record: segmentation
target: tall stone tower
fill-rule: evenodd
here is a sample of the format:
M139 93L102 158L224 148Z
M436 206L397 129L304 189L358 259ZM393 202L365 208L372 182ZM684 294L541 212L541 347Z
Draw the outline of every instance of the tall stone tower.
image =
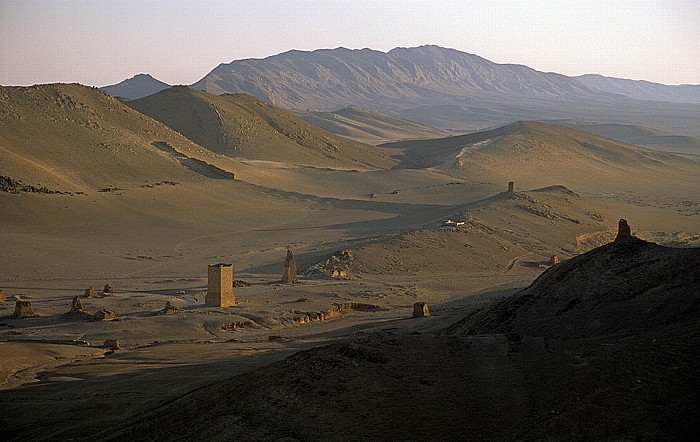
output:
M205 300L206 306L223 307L227 307L235 305L235 297L233 291L233 264L220 263L208 266L208 289Z

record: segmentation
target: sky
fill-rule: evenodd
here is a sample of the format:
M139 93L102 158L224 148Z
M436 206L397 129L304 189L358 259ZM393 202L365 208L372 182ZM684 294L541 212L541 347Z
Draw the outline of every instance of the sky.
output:
M0 0L0 85L29 85L38 83L75 82L95 86L111 85L143 72L170 84L193 84L219 64L247 58L262 58L293 49L302 50L343 47L354 49L369 48L386 52L393 48L433 44L475 54L495 62L523 64L542 71L574 75L590 73L670 84L700 84L700 1L630 0L502 0L419 1L415 0L266 0L192 0Z

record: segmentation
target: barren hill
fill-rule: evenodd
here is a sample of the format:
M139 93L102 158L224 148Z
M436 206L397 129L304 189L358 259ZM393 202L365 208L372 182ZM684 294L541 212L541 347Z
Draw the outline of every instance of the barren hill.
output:
M212 154L161 124L127 107L117 100L98 89L74 84L54 84L28 87L3 87L0 91L0 150L3 163L3 174L31 185L41 185L55 190L90 192L105 188L165 180L179 181L209 173L204 165L199 171L193 159L179 158L175 150L188 151L192 156L204 158ZM218 173L211 167L211 173Z
M100 87L102 90L115 97L122 97L130 99L138 99L153 94L170 87L170 85L154 78L148 74L138 74L117 84Z
M640 126L609 123L605 124L597 124L573 121L558 121L553 123L559 124L630 144L685 156L697 160L700 158L700 137L676 135L667 132Z
M287 112L246 94L227 94L219 96L180 85L151 96L129 102L129 106L162 122L196 142L216 152L233 157L326 167L385 168L397 164L375 147L337 136L319 128Z
M188 235L208 236L212 229L229 230L220 220L236 221L237 230L270 221L279 222L304 213L285 198L278 198L263 189L233 179L233 170L241 165L234 160L214 153L198 145L159 122L132 109L99 89L72 84L55 84L27 87L0 87L0 205L3 213L1 234L4 252L2 266L4 275L27 275L26 269L37 263L37 255L42 256L42 265L35 271L41 275L73 276L78 273L127 273L151 264L168 269L175 263L186 265L188 259L200 267L203 259L190 250L186 253L174 252L175 242L187 241ZM260 207L262 197L267 203Z
M375 144L408 139L425 139L443 137L450 134L446 131L407 120L395 118L369 109L350 106L340 110L329 112L315 111L297 112L303 119L333 133L357 140Z
M610 188L632 190L645 187L650 181L659 180L661 185L680 190L690 184L695 188L700 184L699 175L700 167L696 162L674 155L638 147L562 126L530 122L519 122L492 130L433 140L408 141L386 144L382 146L403 150L407 167L433 167L487 181L497 178L502 182L512 181L522 183L524 187L540 187L557 183L580 190L602 192Z

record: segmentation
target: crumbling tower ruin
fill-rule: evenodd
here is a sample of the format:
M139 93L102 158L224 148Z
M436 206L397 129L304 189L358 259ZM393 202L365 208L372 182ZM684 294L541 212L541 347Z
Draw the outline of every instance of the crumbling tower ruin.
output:
M514 183L515 182L512 181L508 182L508 192L514 192Z
M282 277L282 282L287 283L294 283L298 282L297 272L297 268L294 256L291 250L287 250L287 253L284 266L284 273Z
M631 234L631 229L628 223L625 219L620 219L618 226L618 232L615 241L624 241L629 240L635 238Z
M206 306L221 307L227 307L235 305L235 297L233 291L233 264L220 263L208 266L208 290L205 299Z

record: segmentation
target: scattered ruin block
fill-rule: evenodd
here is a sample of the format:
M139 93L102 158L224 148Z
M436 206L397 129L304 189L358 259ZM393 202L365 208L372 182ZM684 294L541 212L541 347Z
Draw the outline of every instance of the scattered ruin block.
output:
M221 307L227 307L235 305L235 297L233 291L233 264L218 263L220 264L209 265L208 270L208 290L205 299L206 306Z
M116 318L116 314L113 311L106 309L100 309L102 310L98 310L93 316L94 321L114 321L118 318Z
M284 273L282 277L282 282L287 283L294 283L298 282L297 272L297 268L294 256L291 250L287 250L287 253L284 266Z
M557 255L552 255L549 261L549 265L552 266L554 266L560 263L559 259Z
M428 305L426 302L416 302L413 306L413 313L412 317L415 318L426 317L430 316Z
M89 298L92 298L96 296L96 292L92 285L90 286L85 290L84 295L85 296Z
M110 293L114 293L114 291L113 287L109 284L105 284L103 291L103 293L107 294Z
M74 312L79 311L83 311L83 308L82 303L78 295L77 295L73 298L71 308L70 312Z
M514 192L514 183L515 182L512 181L508 182L508 192Z
M16 318L31 318L38 317L38 315L34 313L32 309L31 303L30 301L16 300L15 310L11 317Z
M170 300L167 300L164 308L161 312L162 315L176 314L182 311L182 309L178 307L174 306Z
M110 339L111 340L105 340L103 343L103 348L106 348L110 350L116 350L120 348L120 344L118 340L114 340Z
M618 226L618 232L615 241L623 241L628 240L633 238L631 234L631 229L628 223L625 219L620 219Z

